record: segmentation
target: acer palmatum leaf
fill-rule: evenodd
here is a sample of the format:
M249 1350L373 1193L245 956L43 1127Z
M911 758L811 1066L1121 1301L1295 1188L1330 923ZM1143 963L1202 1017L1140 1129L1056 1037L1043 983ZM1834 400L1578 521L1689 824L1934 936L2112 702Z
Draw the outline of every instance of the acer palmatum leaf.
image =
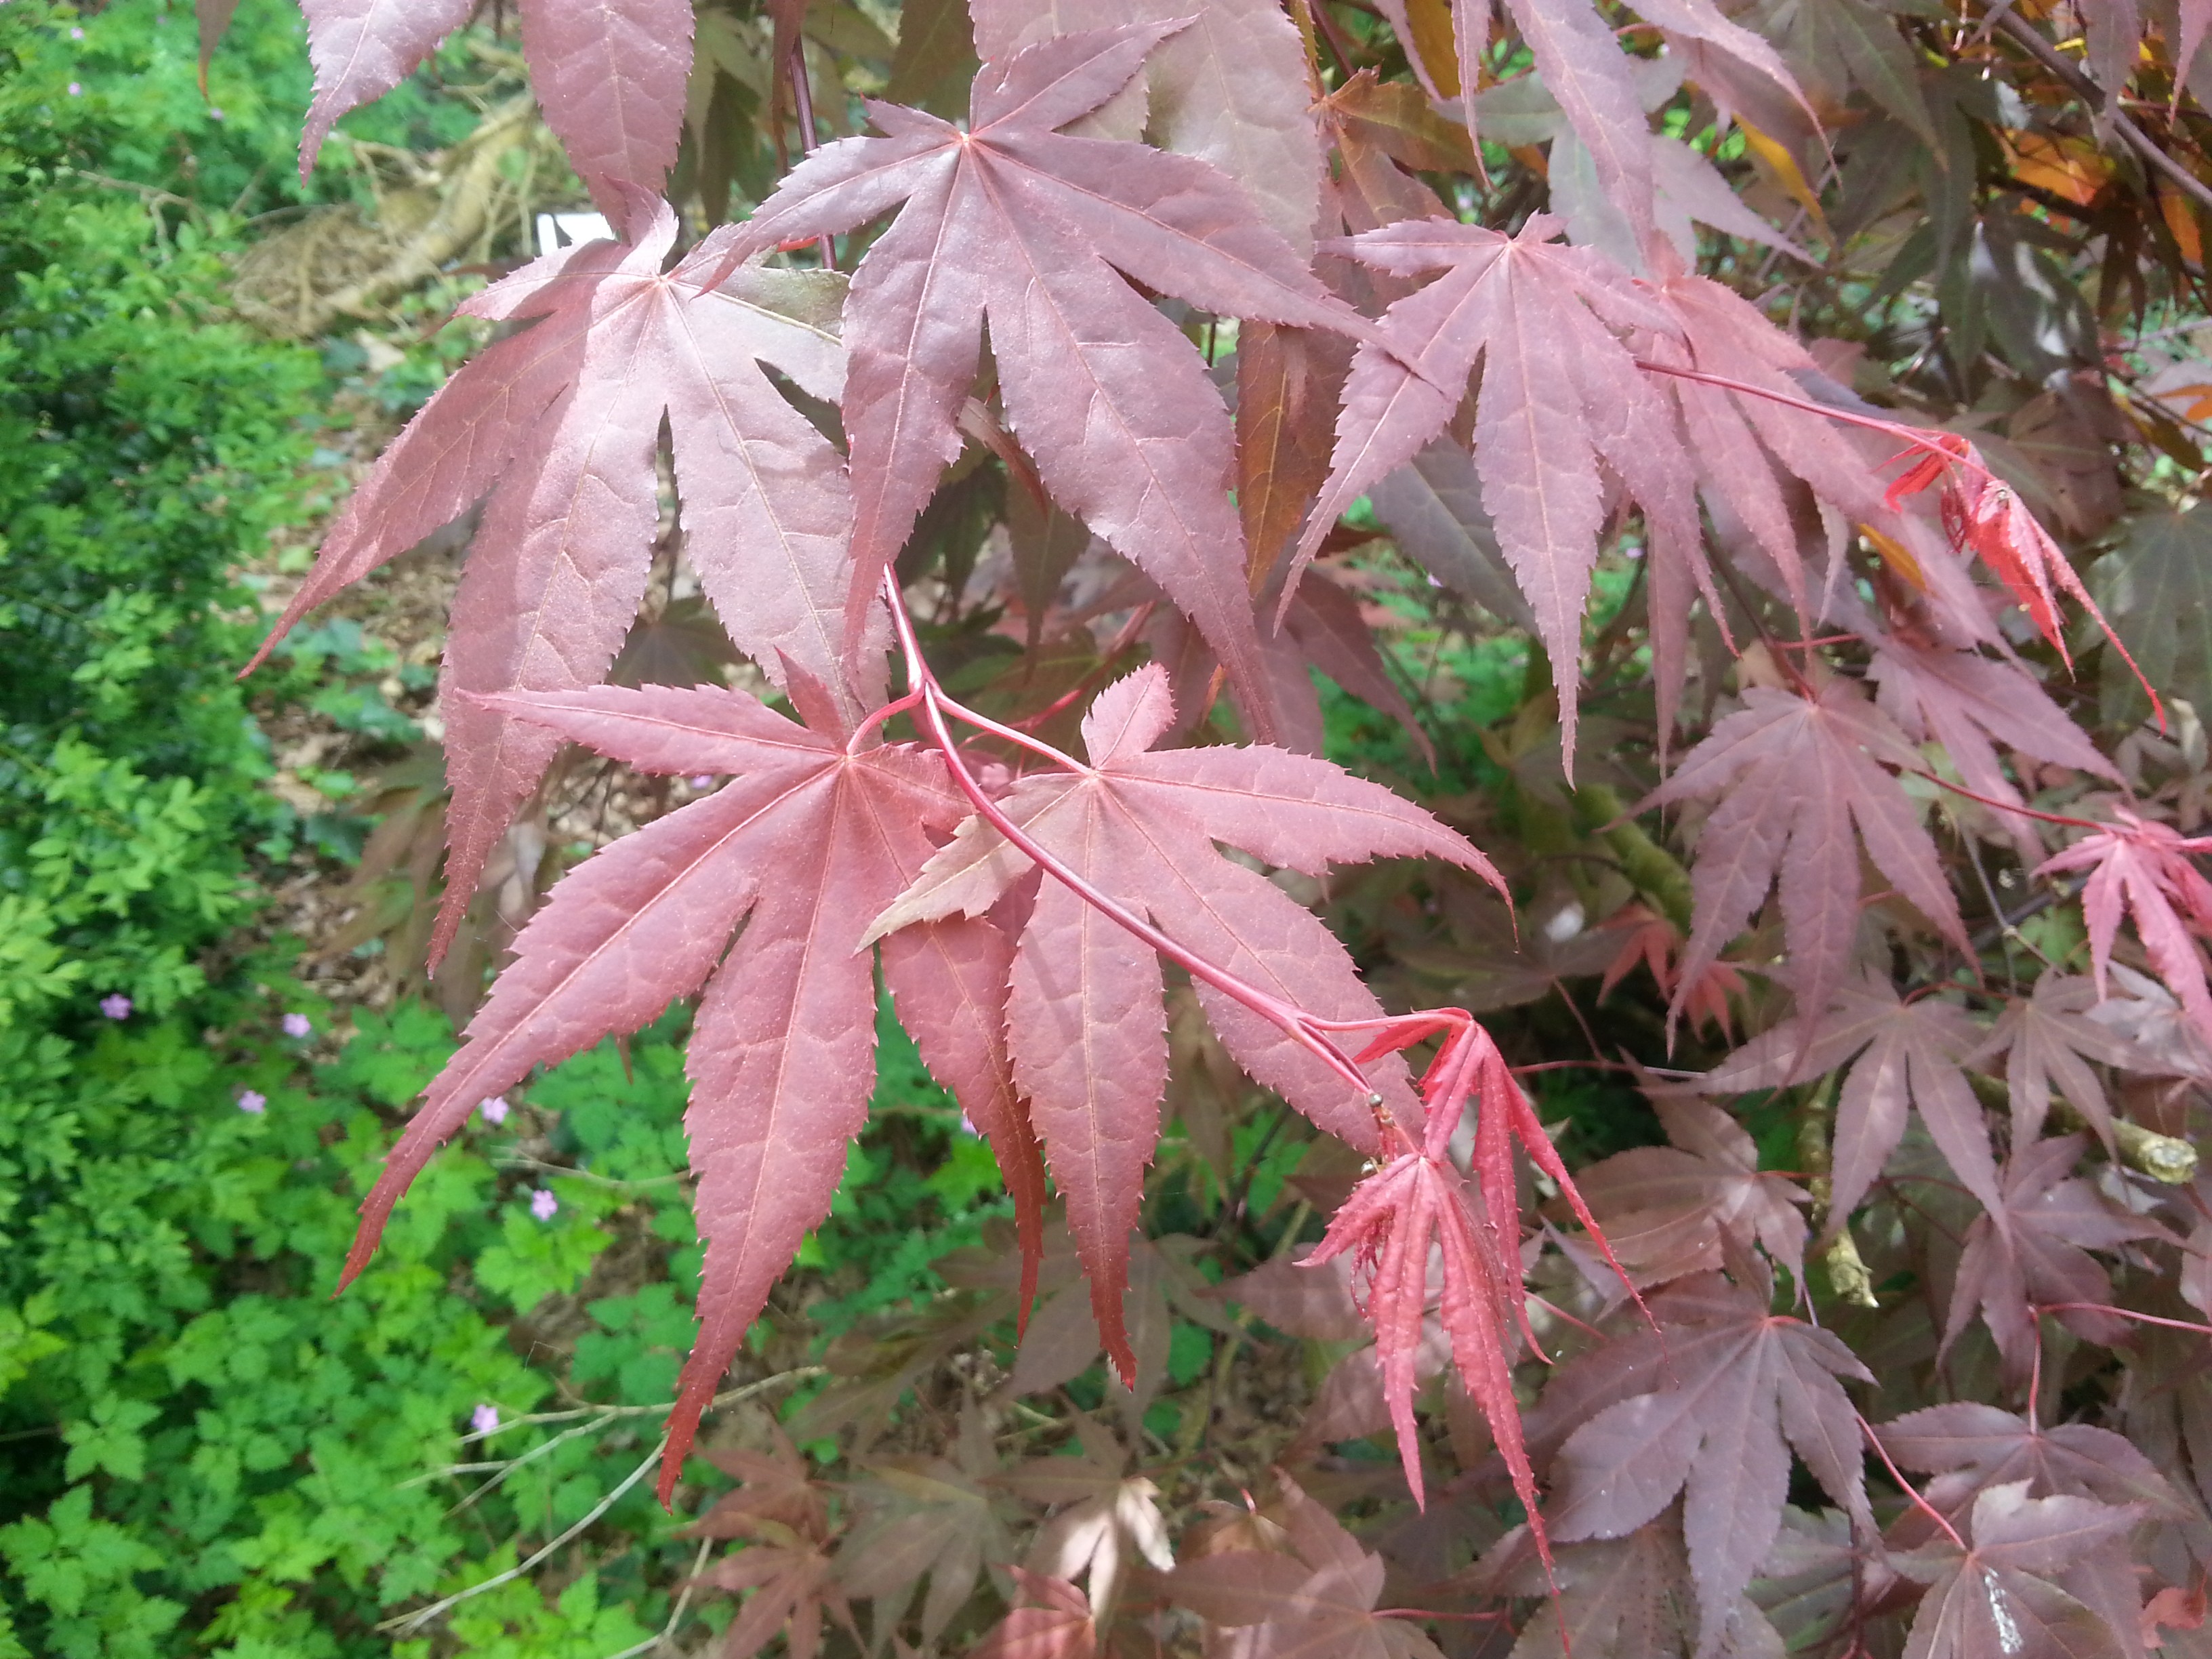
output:
M868 920L914 878L962 808L936 756L897 744L860 748L786 720L733 689L602 688L505 697L506 709L646 771L731 775L722 788L600 851L561 882L517 941L515 956L392 1155L368 1198L344 1276L361 1271L395 1201L434 1151L483 1098L612 1033L632 1031L705 983L686 1060L693 1095L686 1115L699 1230L707 1243L697 1341L683 1376L660 1478L663 1498L673 1485L704 1407L800 1240L827 1212L874 1083L875 976L861 937ZM933 982L968 951L989 961L990 939L931 928L913 929L883 951L884 978L926 1054L988 1046L992 1004L962 1009ZM981 1094L972 1077L945 1077L1010 1164L1021 1158L1019 1133L997 1103L1003 1062L989 1061ZM954 1037L936 1028L935 1018L977 1022Z
M644 595L659 521L654 455L664 417L670 433L690 564L733 641L782 685L785 659L832 690L848 722L879 698L884 672L879 653L856 684L846 678L842 623L849 501L837 453L776 389L760 365L769 362L816 396L836 396L843 370L834 332L837 278L743 265L711 287L702 273L723 262L712 239L665 275L660 268L677 228L666 208L634 249L599 242L542 260L464 303L463 310L498 320L536 320L464 366L392 443L325 538L317 564L270 635L271 643L308 610L490 495L453 607L441 696L451 783L446 895L431 946L434 964L465 913L487 858L561 743L480 694L573 690L597 683L614 659Z
M1982 1045L1984 1031L1958 1006L1931 996L1905 1002L1888 981L1870 975L1840 988L1818 1017L1800 1012L1749 1042L1698 1082L1708 1092L1741 1092L1814 1079L1850 1062L1835 1102L1830 1212L1832 1228L1860 1204L1903 1137L1910 1103L1960 1180L1984 1206L1996 1206L2001 1188L1985 1118L1962 1067Z
M2116 1313L2097 1311L2112 1302L2112 1285L2106 1268L2087 1252L2092 1249L2113 1250L2134 1240L2167 1238L2165 1230L2146 1218L2130 1215L2103 1199L2092 1185L2070 1175L2085 1146L2084 1137L2069 1135L2016 1146L2005 1169L2002 1197L1969 1226L1955 1278L1941 1348L1947 1352L1978 1310L2014 1381L2026 1381L2032 1372L2039 1337L2039 1309L2051 1304L2054 1317L2083 1340L2109 1347L2127 1340L2129 1324Z
M1633 326L1664 331L1672 322L1599 253L1552 243L1559 222L1535 215L1516 237L1443 219L1403 222L1352 238L1347 248L1364 263L1400 276L1440 271L1435 282L1392 305L1382 324L1384 341L1362 343L1346 381L1330 474L1292 559L1292 580L1346 508L1444 431L1480 364L1474 461L1503 553L1528 601L1560 688L1564 763L1572 777L1582 620L1607 509L1601 461L1645 509L1655 559L1686 561L1707 590L1690 470L1668 410L1612 330Z
M1095 29L1133 24L1175 23L1182 26L1151 53L1136 110L1137 120L1164 149L1206 160L1240 185L1265 218L1302 256L1310 254L1324 161L1309 108L1312 98L1300 33L1277 0L1085 0L1076 4L1036 3L1036 0L969 0L977 53L995 60L1073 27Z
M1314 1270L1349 1252L1352 1256L1408 1486L1418 1505L1426 1502L1413 1407L1434 1255L1441 1258L1441 1319L1461 1380L1486 1418L1521 1499L1534 1516L1537 1492L1510 1380L1510 1351L1527 1328L1519 1257L1519 1221L1510 1147L1517 1139L1580 1207L1581 1201L1529 1104L1486 1031L1466 1020L1452 1028L1423 1081L1425 1118L1417 1143L1401 1127L1395 1132L1403 1150L1355 1187L1303 1266ZM1448 1156L1451 1138L1470 1099L1478 1111L1473 1174L1462 1175ZM1378 1040L1376 1049L1416 1042L1429 1031L1408 1026Z
M1680 984L1694 983L1750 920L1772 886L1777 886L1800 1007L1822 1010L1844 981L1860 917L1860 848L1899 892L1965 954L1972 955L1962 921L1932 841L1907 795L1880 763L1919 769L1920 756L1892 723L1849 681L1837 678L1810 696L1754 685L1744 691L1742 708L1719 720L1668 781L1636 806L1637 813L1690 799L1719 799L1701 830L1692 870L1693 927L1680 966ZM1673 1012L1679 1015L1683 995L1678 984Z
M814 1659L820 1649L825 1613L860 1640L843 1590L834 1577L834 1559L819 1540L779 1529L765 1531L712 1564L695 1582L732 1594L751 1592L721 1637L716 1659L750 1659L780 1634L785 1638L789 1659Z
M1272 865L1320 876L1331 864L1382 856L1435 856L1498 882L1484 855L1423 810L1326 762L1261 745L1152 750L1175 719L1166 670L1153 663L1102 691L1083 721L1089 767L1023 777L998 805L1006 819L1072 872L1148 919L1181 948L1289 1005L1329 1021L1380 1021L1382 1012L1329 929L1273 883L1217 850L1221 842ZM1008 1051L1083 1257L1105 1352L1127 1382L1135 1372L1121 1315L1121 1293L1145 1168L1155 1145L1167 1063L1163 973L1153 949L1061 882L1047 876L1016 948L1007 1008ZM1228 1052L1247 1073L1338 1138L1371 1152L1378 1144L1370 1112L1337 1073L1273 1023L1210 983L1195 992ZM872 925L866 938L893 938L915 922L986 913L1032 863L988 822L973 817ZM1383 1066L1372 1084L1394 1111L1419 1116L1401 1067Z
M1723 1239L1745 1250L1756 1242L1777 1261L1801 1278L1808 1227L1799 1207L1809 1202L1808 1194L1782 1176L1759 1170L1757 1146L1747 1132L1726 1113L1704 1101L1661 1095L1652 1102L1670 1145L1631 1148L1583 1170L1578 1181L1584 1200L1602 1226L1615 1255L1641 1286L1722 1267L1728 1258Z
M1931 738L1941 744L1964 783L1978 794L2002 804L2024 807L2027 804L1998 763L1992 739L2031 759L2086 772L2117 782L2120 775L2023 667L1970 652L1947 650L1896 638L1879 638L1868 677L1878 684L1877 703L1915 742ZM2021 812L2002 817L2025 864L2033 865L2045 856L2032 818Z
M2025 1480L1990 1487L1976 1497L1962 1545L1932 1544L1913 1556L1895 1558L1896 1566L1929 1585L1919 1602L1905 1650L1908 1659L2126 1659L2142 1650L2136 1629L2120 1630L2056 1582L2087 1559L2123 1539L2141 1517L2141 1510L2071 1496L2031 1498Z
M2087 869L2090 872L2082 891L2082 908L2091 945L2093 974L2100 998L2106 995L2112 955L2123 912L2130 914L2149 963L2203 1036L2212 1040L2212 992L2208 992L2200 938L2212 937L2212 886L2191 861L2192 855L2212 852L2212 836L2185 837L2169 825L2142 817L2124 806L2112 806L2113 824L2099 828L2040 865L2035 874Z
M1662 994L1678 1001L1693 1031L1717 1025L1724 1039L1734 1042L1732 1000L1744 998L1747 988L1739 967L1722 960L1712 963L1696 979L1686 979L1676 971L1676 958L1686 943L1676 922L1634 901L1605 921L1599 931L1620 934L1622 942L1603 973L1599 993L1600 1002L1639 963L1644 966Z
M300 159L302 179L313 170L322 143L338 118L399 85L447 35L467 22L474 9L470 0L303 0L310 60L314 69L314 91L303 128Z
M2138 1504L2148 1516L2187 1523L2198 1513L2134 1442L2111 1430L2081 1422L2056 1423L2047 1428L1990 1404L1958 1401L1923 1409L1878 1425L1874 1431L1888 1456L1903 1468L1933 1475L1921 1493L1931 1508L1957 1522L1966 1517L1977 1496L1991 1486L2026 1480L2033 1496L2069 1495L2092 1498L2115 1505ZM1928 1531L1927 1517L1915 1510L1899 1517L1898 1531L1911 1540Z
M855 501L848 615L857 623L941 472L963 443L955 419L976 373L986 320L1008 422L1055 499L1152 576L1212 643L1264 736L1273 706L1246 582L1243 535L1224 489L1233 464L1230 419L1198 351L1125 277L1224 315L1368 334L1372 327L1328 293L1234 184L1205 162L1128 143L1057 133L1118 92L1178 25L1163 22L1057 36L985 65L974 81L969 129L896 105L869 106L882 137L841 140L810 155L740 230L732 256L841 233L901 208L856 268L843 321L850 365L842 404Z
M1010 1569L1020 1593L1020 1602L985 1634L971 1650L971 1659L1091 1659L1096 1650L1096 1624L1084 1591L1067 1582L1015 1567Z
M609 222L619 228L633 222L641 196L656 196L678 150L691 62L692 12L686 0L524 0L520 8L521 43L538 106ZM396 87L472 14L465 0L302 0L316 83L300 148L301 177L312 170L322 143L339 117Z
M2029 1146L2040 1136L2055 1091L2087 1122L2110 1152L2115 1152L2112 1107L2094 1064L2146 1070L2144 1053L2124 1034L2088 1017L2089 1011L2104 999L2094 981L2049 969L2039 977L2029 998L2012 997L1974 1060L2002 1051L2014 1145Z
M1558 1378L1577 1426L1551 1463L1555 1494L1546 1520L1559 1540L1620 1537L1646 1524L1682 1492L1683 1531L1700 1610L1698 1651L1714 1652L1738 1598L1778 1535L1794 1449L1833 1500L1869 1523L1856 1413L1838 1378L1875 1379L1835 1335L1770 1310L1758 1275L1746 1286L1712 1275L1682 1280L1650 1300L1658 1328L1633 1330L1579 1358Z
M1192 1608L1224 1632L1212 1649L1225 1659L1443 1659L1440 1651L1414 1622L1378 1608L1387 1576L1384 1558L1364 1549L1330 1514L1279 1469L1277 1494L1270 1505L1296 1555L1243 1549L1183 1563L1163 1587L1170 1599Z

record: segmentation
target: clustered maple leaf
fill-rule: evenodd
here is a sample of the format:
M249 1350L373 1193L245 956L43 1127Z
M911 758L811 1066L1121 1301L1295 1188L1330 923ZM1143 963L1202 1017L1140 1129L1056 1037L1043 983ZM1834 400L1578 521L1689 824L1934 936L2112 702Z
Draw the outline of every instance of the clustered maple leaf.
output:
M1433 1659L1386 1583L1449 1596L1558 1595L1515 1652L2130 1652L2199 1621L2212 1538L2212 1407L2201 1378L2112 1384L2114 1419L2155 1422L2175 1474L2106 1428L2038 1425L2045 1395L2083 1400L2105 1385L2046 1323L2108 1356L2206 1332L2203 1192L2179 1132L2212 1078L2201 727L2100 747L2062 677L2076 670L2065 610L2103 626L2105 648L2134 670L2087 582L2031 506L2034 428L1945 429L1780 325L1764 276L1706 256L1692 223L1857 282L1848 225L1894 225L1899 179L1918 179L1932 220L1894 283L1942 276L1936 332L1962 385L2002 290L1989 273L2037 270L2056 202L2109 202L2047 161L1984 213L1978 176L2078 95L2189 192L2130 113L2212 92L2198 3L1993 9L1974 46L1889 0L921 0L904 7L890 82L818 143L805 0L770 0L763 100L782 157L787 113L805 152L740 222L705 231L663 198L696 166L716 40L753 25L686 0L520 0L522 52L546 120L614 235L514 269L463 302L500 331L408 422L325 534L270 643L347 586L480 508L455 599L439 702L451 785L444 906L429 954L443 954L512 823L573 743L696 797L612 841L565 874L515 941L364 1204L349 1282L410 1183L487 1097L694 999L688 1108L702 1288L659 1490L668 1501L707 1411L789 1261L829 1212L875 1085L879 995L987 1140L1012 1201L993 1256L946 1261L941 1304L809 1409L871 1443L899 1396L1012 1314L1025 1330L998 1397L1070 1385L1103 1352L1127 1438L1078 1413L1079 1455L1006 1467L975 1392L963 1400L957 1451L876 1460L849 1494L854 1532L787 1443L714 1462L744 1482L701 1524L743 1544L698 1581L743 1596L731 1653L956 1627L988 1568L1016 1600L978 1651L1062 1659L1113 1651L1135 1620L1180 1606L1210 1626L1209 1651ZM1289 1475L1181 1556L1143 1453L1178 1321L1233 1342L1256 1316L1329 1347L1316 1403L1285 1457L1389 1428L1398 1470L1367 1493L1426 1512L1357 1540ZM1437 695L1377 647L1378 527L1455 605L1468 599L1534 638L1509 790L1527 846L1475 845L1443 816L1317 757L1334 725L1311 675L1396 720L1425 761ZM1139 1236L1172 1056L1199 1045L1341 1146L1298 1176L1327 1227L1215 1295L1192 1242ZM304 167L347 111L390 88L468 18L467 8L307 0L313 100ZM1486 1016L1643 963L1668 1004L1650 1048L1568 1061L1504 1045L1459 1007L1416 1008L1424 975ZM683 567L757 679L687 688L604 684L646 599L657 553L680 544ZM1633 1146L1584 1170L1580 1187L1510 1060L1634 1070L1668 1145ZM1366 905L1405 939L1481 932L1483 947L1405 951L1403 981L1364 979L1358 954L1306 903L1339 866L1427 860L1429 885ZM2060 88L1990 125L1989 88L2015 48ZM1902 1414L1871 1427L1852 1392L1917 1367ZM2039 441L2080 471L2113 442L2084 418ZM1764 197L1741 199L1717 169L1725 138L1755 157ZM1962 1376L2025 1395L2025 1416L1951 1398ZM1442 1482L1422 1413L1440 1400L1459 1473ZM2113 293L2142 237L2099 222ZM2086 74L2039 30L2082 21ZM1700 1044L1701 1073L1653 1072L1672 1042ZM1024 1557L1002 1512L1051 1511ZM2168 457L2187 456L2148 407L2130 418ZM1902 1507L1881 1510L1865 1454L1884 1463ZM1488 190L1510 159L1537 195Z

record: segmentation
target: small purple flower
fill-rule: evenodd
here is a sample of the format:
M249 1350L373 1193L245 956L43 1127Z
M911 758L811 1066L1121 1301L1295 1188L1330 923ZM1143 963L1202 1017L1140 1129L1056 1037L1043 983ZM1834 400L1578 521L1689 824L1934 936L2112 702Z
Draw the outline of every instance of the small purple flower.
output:
M713 775L692 775L688 781L690 787L696 790L706 790L714 783Z
M980 1138L980 1132L964 1110L960 1115L957 1127L962 1133L972 1138Z
M532 1215L540 1221L550 1221L560 1208L559 1202L550 1189L539 1188L532 1192L530 1206Z
M98 1005L102 1014L112 1020L119 1021L128 1018L134 1010L131 998L118 993L101 998Z
M311 1035L313 1030L313 1023L307 1015L295 1012L287 1012L282 1018L281 1024L283 1030L287 1036L297 1039L305 1038Z
M80 83L73 81L68 84L67 91L70 97L82 96L82 88Z
M266 1097L256 1090L248 1089L241 1092L238 1097L237 1105L240 1110L249 1115L259 1115L265 1113L267 1103Z
M479 1109L484 1119L495 1126L503 1124L508 1115L511 1107L502 1096L495 1096L482 1102Z
M70 38L74 40L82 40L84 37L84 32L81 27L73 27L70 31Z
M221 122L225 118L224 112L219 106L211 106L209 110L210 118L215 121Z
M474 1409L471 1420L472 1430L478 1435L488 1435L496 1431L501 1425L501 1417L496 1407L489 1403L479 1403Z

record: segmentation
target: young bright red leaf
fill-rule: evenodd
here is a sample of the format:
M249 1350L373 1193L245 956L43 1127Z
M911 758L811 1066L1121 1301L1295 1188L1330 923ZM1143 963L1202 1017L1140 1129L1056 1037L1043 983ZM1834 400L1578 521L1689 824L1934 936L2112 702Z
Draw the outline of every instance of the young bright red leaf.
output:
M2172 828L2117 805L2112 809L2115 824L2093 832L2041 865L2036 874L2087 869L2090 873L2081 897L2091 945L2093 972L2100 996L2105 996L2114 943L2124 910L2130 912L2148 960L2202 1034L2212 1039L2212 1001L2198 938L2212 934L2212 886L2191 861L2191 855L2212 852L2212 836L2185 837Z

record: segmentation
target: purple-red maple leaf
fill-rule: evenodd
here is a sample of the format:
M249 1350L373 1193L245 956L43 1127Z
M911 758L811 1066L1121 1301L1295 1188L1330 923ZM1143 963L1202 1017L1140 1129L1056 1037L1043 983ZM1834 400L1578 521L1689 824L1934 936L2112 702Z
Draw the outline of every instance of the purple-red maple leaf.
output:
M1020 1603L981 1638L972 1651L973 1659L1092 1659L1097 1642L1096 1622L1084 1590L1064 1580L1014 1567L1010 1569L1020 1590Z
M2124 1627L2061 1587L2073 1569L2120 1541L2141 1517L2141 1510L2071 1496L2030 1498L2026 1480L1989 1487L1976 1498L1960 1544L1941 1542L1893 1560L1901 1571L1926 1583L1905 1650L1908 1659L2128 1659L2141 1648L2132 1609Z
M697 1342L683 1375L661 1476L663 1498L673 1485L702 1410L803 1237L826 1214L873 1089L876 997L871 955L861 948L867 921L917 874L961 806L935 754L847 738L825 695L793 676L811 728L788 720L734 689L609 688L506 697L507 710L649 772L729 775L724 787L604 849L564 878L517 941L515 957L437 1079L368 1196L345 1277L362 1269L398 1198L434 1151L484 1099L612 1033L630 1032L705 984L686 1060L693 1095L687 1115L699 1231L707 1242ZM1006 941L991 922L977 917L908 928L883 947L884 976L921 1052L1012 1170L1036 1163L1000 1043Z
M1846 1218L1864 1197L1904 1134L1908 1105L1916 1109L1959 1178L1985 1206L1997 1207L2000 1188L1985 1121L1962 1068L1967 1056L1978 1048L1983 1033L1960 1007L1930 996L1905 1003L1887 981L1869 976L1843 988L1819 1017L1800 1014L1762 1034L1699 1080L1699 1088L1712 1092L1738 1092L1812 1079L1852 1062L1836 1097L1830 1216Z
M1712 1275L1680 1281L1654 1297L1650 1306L1659 1328L1632 1330L1577 1360L1556 1378L1544 1401L1547 1422L1577 1422L1550 1465L1554 1490L1546 1523L1559 1540L1620 1537L1647 1523L1683 1492L1683 1531L1700 1610L1700 1651L1711 1652L1744 1588L1778 1536L1794 1449L1835 1502L1867 1518L1856 1413L1838 1378L1875 1379L1835 1335L1786 1316L1771 1314L1757 1274L1749 1288Z
M1977 1496L1991 1486L2026 1480L2030 1496L2069 1495L2092 1498L2113 1505L2138 1505L2148 1516L2186 1522L2197 1514L2141 1449L2122 1434L2086 1423L2058 1423L2047 1428L1985 1402L1958 1401L1917 1411L1879 1425L1875 1431L1884 1450L1901 1468L1935 1476L1920 1493L1931 1507L1955 1522L1965 1521ZM1899 1516L1898 1528L1910 1527L1912 1540L1925 1538L1932 1524L1917 1510Z
M2054 970L2043 973L2028 998L2012 997L1974 1060L2002 1051L2014 1146L2028 1146L2039 1138L2055 1092L2086 1120L2110 1152L2114 1149L2112 1107L2094 1065L2147 1069L2145 1054L2124 1034L2087 1015L2103 1000L2094 982Z
M693 15L688 0L524 0L519 7L521 43L538 106L611 224L635 228L677 156L690 70ZM449 34L469 21L475 9L465 0L302 0L316 85L300 149L302 177L311 171L323 142L340 116L395 88Z
M1800 1278L1808 1226L1798 1207L1809 1201L1808 1194L1784 1177L1759 1170L1756 1143L1735 1121L1708 1102L1662 1096L1653 1103L1670 1146L1632 1148L1585 1169L1577 1178L1585 1201L1604 1230L1616 1257L1639 1286L1658 1284L1693 1273L1719 1270L1727 1261L1729 1240L1740 1250L1756 1243Z
M1693 927L1680 969L1683 983L1695 982L1750 920L1772 885L1778 886L1784 933L1801 1007L1822 1010L1844 981L1860 919L1860 848L1898 890L1964 952L1972 954L1962 921L1934 845L1908 797L1881 763L1917 769L1920 758L1903 735L1850 681L1837 678L1809 696L1753 685L1744 692L1744 708L1722 719L1668 781L1638 805L1638 812L1690 799L1719 798L1701 830L1692 872Z
M1389 307L1382 340L1360 345L1346 386L1330 474L1297 550L1293 569L1311 556L1344 509L1445 429L1480 364L1474 455L1484 500L1503 551L1533 610L1559 688L1565 766L1572 777L1582 620L1607 511L1603 463L1644 508L1654 559L1686 564L1709 591L1688 466L1668 409L1613 331L1670 329L1670 319L1601 254L1552 242L1558 222L1538 215L1516 236L1443 219L1402 222L1354 237L1346 246L1364 263L1401 277L1437 270L1437 279Z
M714 239L664 274L677 223L665 207L634 248L598 242L546 258L463 303L465 313L531 325L491 345L460 369L392 442L326 536L317 564L270 635L271 643L310 609L489 497L452 613L441 702L452 786L447 890L431 951L434 963L464 915L489 853L558 749L561 738L484 696L514 690L560 692L598 684L616 658L645 594L660 521L655 454L666 417L690 565L732 640L781 685L786 659L830 688L849 720L878 698L882 658L854 687L845 675L842 624L850 503L837 453L767 378L766 362L816 396L836 397L843 371L834 330L838 280L817 274L728 266Z
M1231 420L1196 349L1130 282L1229 316L1368 334L1371 326L1328 293L1236 185L1206 162L1133 143L1058 132L1121 90L1177 22L1060 34L986 64L975 79L968 129L897 105L869 105L882 137L840 140L808 157L742 229L732 256L848 231L904 204L855 270L843 323L850 364L842 408L850 447L854 508L849 613L856 623L944 468L963 444L956 418L976 374L985 322L1009 423L1056 500L1153 577L1213 645L1264 736L1272 731L1272 700L1249 598L1243 533L1225 489L1234 465Z
M1169 1600L1194 1611L1225 1633L1212 1650L1225 1659L1441 1659L1440 1650L1413 1622L1377 1609L1387 1573L1383 1557L1364 1550L1328 1511L1278 1470L1278 1493L1267 1508L1292 1553L1252 1549L1220 1550L1182 1563L1163 1587Z
M1957 1271L1943 1336L1947 1350L1979 1310L2012 1376L2025 1378L2033 1368L2043 1308L2085 1340L2112 1347L2127 1340L2129 1323L2117 1313L2097 1310L2111 1303L2112 1285L2106 1268L2087 1252L2091 1249L2113 1249L2132 1240L2167 1237L2164 1228L2106 1201L2088 1182L2069 1175L2085 1147L2082 1136L2069 1135L2016 1146L2005 1170L2002 1196L1970 1225Z
M2124 806L2113 806L2114 824L2097 829L2040 866L2036 874L2087 869L2090 872L2081 895L2091 946L2093 973L2100 998L2106 994L2113 946L2124 911L2132 915L2137 934L2151 964L2203 1036L2212 1039L2212 992L2208 992L2201 937L2212 936L2212 886L2191 861L2191 855L2212 851L2212 836L2185 837L2170 825L2142 817Z
M1270 865L1320 876L1333 861L1425 854L1498 878L1480 852L1424 811L1325 762L1261 745L1152 750L1175 718L1164 669L1153 664L1106 689L1084 719L1088 768L1027 775L1000 803L1006 818L1073 872L1140 914L1196 957L1322 1018L1379 1019L1382 1011L1328 928L1271 881L1217 850L1223 842ZM1135 1371L1120 1305L1145 1167L1154 1148L1167 1065L1163 970L1152 947L1049 876L1039 886L1014 953L1007 1006L1007 1047L1089 1276L1095 1315L1109 1356L1127 1381ZM1377 1135L1368 1109L1333 1069L1269 1021L1211 985L1199 984L1196 994L1227 1049L1247 1073L1344 1141L1373 1151ZM971 817L908 892L878 917L866 937L893 936L914 921L986 913L1034 866L994 827ZM1373 1084L1393 1110L1419 1115L1402 1066L1380 1068Z

